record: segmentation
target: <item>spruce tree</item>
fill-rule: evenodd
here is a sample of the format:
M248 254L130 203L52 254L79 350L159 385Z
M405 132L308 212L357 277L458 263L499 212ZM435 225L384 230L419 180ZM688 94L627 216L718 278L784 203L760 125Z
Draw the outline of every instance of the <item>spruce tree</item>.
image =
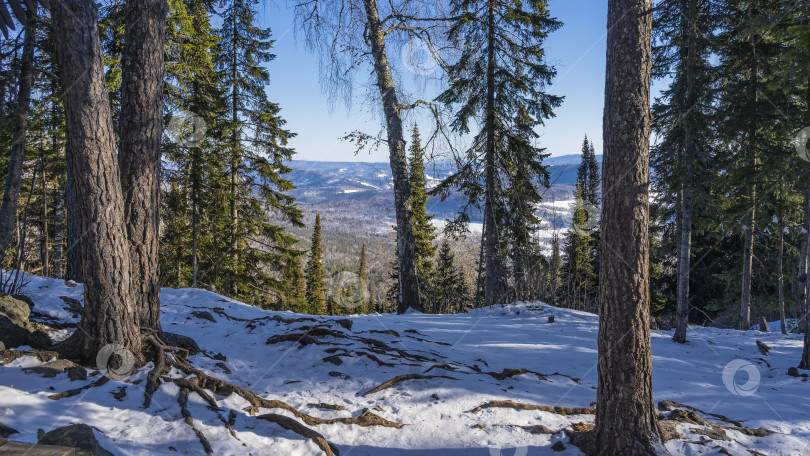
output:
M425 175L424 152L422 148L418 127L414 125L412 132L412 139L409 151L409 175L411 191L413 218L413 228L416 250L416 269L420 292L420 299L423 304L423 311L428 311L432 308L431 298L431 290L432 264L435 253L434 241L436 237L435 228L431 222L433 215L429 214L427 210L428 197L427 192L427 184Z
M315 220L309 259L306 269L306 303L309 313L317 315L327 315L325 274L322 262L321 229L321 220L319 212Z
M360 308L360 313L370 313L371 309L373 309L373 297L368 289L368 270L366 248L365 243L362 243L360 258L359 260L357 270L357 275L359 280L360 286L365 287L365 292L368 292Z
M539 182L543 181L542 151L534 143L537 137L536 127L553 114L553 110L563 99L543 92L556 72L545 60L542 44L549 33L560 27L561 23L550 16L546 0L537 0L527 3L514 1L492 2L485 0L455 0L451 2L456 20L448 31L450 40L460 43L463 51L449 69L450 86L437 99L457 109L450 127L462 134L470 133L471 121L481 119L481 128L473 134L473 146L467 150L467 163L455 174L445 180L441 188L458 186L476 205L483 197L484 209L484 256L485 270L484 303L491 304L506 299L504 282L508 243L503 238L508 235L506 226L510 210L507 189L515 187L514 183ZM521 194L520 201L529 204L539 201L540 196L535 189Z
M565 260L563 279L565 286L563 301L564 307L586 310L596 292L595 283L596 274L593 268L592 247L592 239L588 225L588 214L585 209L581 189L577 186L577 196L572 218L572 226L566 233L564 246Z
M455 263L455 258L452 252L447 237L442 242L436 260L436 264L434 274L434 297L436 309L436 313L456 313L465 311L471 303L471 298L470 293L461 273Z
M296 207L294 198L288 194L295 186L283 176L291 171L287 164L295 152L286 143L294 135L284 128L285 122L280 115L280 106L269 100L266 89L271 78L265 64L273 60L271 30L257 26L257 12L258 0L232 0L226 2L221 14L222 25L219 31L220 41L216 58L221 83L226 91L225 98L226 120L223 125L222 136L226 138L221 152L228 162L228 194L229 216L223 235L227 242L222 273L216 276L220 288L226 290L235 298L255 303L262 302L283 291L283 283L267 272L268 268L277 271L284 269L283 261L292 253L296 241L285 229L271 221L270 214L296 226L302 226L302 212ZM254 290L268 291L267 296Z

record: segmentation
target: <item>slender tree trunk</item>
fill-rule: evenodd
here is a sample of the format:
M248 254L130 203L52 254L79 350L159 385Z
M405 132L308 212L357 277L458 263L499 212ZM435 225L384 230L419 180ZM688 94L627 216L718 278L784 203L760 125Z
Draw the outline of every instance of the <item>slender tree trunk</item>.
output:
M802 241L800 251L799 263L796 278L797 278L796 301L798 303L804 302L805 297L808 269L808 252L810 233L806 233L802 237ZM810 176L807 187L804 194L804 214L802 227L810 226Z
M599 353L596 419L591 451L595 455L625 456L667 454L661 442L657 413L653 403L650 337L649 225L649 161L652 7L651 0L608 0L607 62L604 119L604 148L601 232Z
M804 325L804 338L803 351L798 368L803 369L810 370L810 293L805 293L804 299L802 302L804 309L803 321ZM810 247L810 221L805 226L807 243ZM810 275L805 274L805 289L810 291ZM810 252L810 248L809 246L803 254L807 257ZM810 209L810 199L808 199L808 209Z
M85 280L83 313L78 328L59 348L65 357L93 362L101 346L115 343L137 355L140 351L140 343L137 307L132 295L129 251L124 220L124 204L108 94L104 77L103 56L99 42L97 6L93 0L62 0L51 4L53 34L62 87L71 88L64 93L67 133L71 147L69 165L75 179L77 206L83 237L81 253L83 274Z
M780 320L780 327L782 334L787 334L785 308L784 279L783 261L784 255L784 227L783 214L780 207L778 225L779 232L778 239L778 262L777 266L778 284L778 293Z
M491 305L502 299L501 277L499 263L499 255L498 222L496 216L497 205L495 199L496 175L497 171L495 161L495 65L495 11L496 5L494 0L488 4L488 16L487 59L488 63L486 75L487 81L487 94L485 120L486 135L485 164L485 206L484 223L486 228L484 233L485 239L485 272L484 299L486 305Z
M381 96L387 129L387 135L394 188L399 273L399 292L397 313L404 313L409 307L422 311L415 263L415 241L413 229L413 216L411 190L407 166L406 151L399 103L386 52L385 36L380 19L376 0L363 0L367 21L367 31L377 79L377 85Z
M18 87L18 93L12 123L12 140L8 168L8 173L0 209L0 267L3 263L6 252L16 225L18 203L23 164L26 146L26 138L28 130L28 120L30 109L30 100L34 74L33 64L36 39L36 30L34 17L32 13L28 11L28 24L25 28Z
M54 244L53 267L53 277L60 279L64 277L64 245L65 239L64 235L65 205L65 198L64 177L58 178L58 185L55 198L54 223Z
M133 293L142 327L160 330L159 224L161 151L165 30L165 22L168 9L166 0L141 0L126 2L126 24L122 70L120 135L120 151L121 179L125 202L125 217L132 268Z
M195 147L192 151L192 164L191 168L192 178L191 176L192 193L191 197L192 201L192 288L197 288L198 274L198 234L199 230L198 226L199 222L199 195L198 193L200 184L198 163L199 159L199 149Z
M237 274L239 259L237 249L238 223L239 214L237 208L239 169L241 159L239 151L238 111L238 98L239 100L238 83L239 77L237 60L238 56L237 36L237 25L236 2L234 2L234 11L232 25L232 57L231 67L233 83L232 100L232 122L233 128L231 140L232 151L230 177L230 211L231 221L230 246L232 254L232 273ZM236 279L231 281L231 291L233 298L238 296L238 287Z
M682 188L680 236L678 248L678 274L677 291L676 330L672 340L679 343L685 343L688 323L689 307L689 286L691 266L691 244L693 203L693 180L695 152L695 133L696 125L692 117L691 111L696 103L695 97L696 71L697 50L695 48L695 22L697 18L697 0L687 0L686 20L687 46L686 72L687 86L685 101L684 118L685 124L685 136L683 157L684 163L684 173L682 177Z
M66 266L65 279L80 282L84 281L81 261L82 249L82 233L80 215L77 205L76 185L73 172L70 165L72 152L71 154L70 138L67 137L65 146L66 158L68 165L66 171L65 200L67 211L67 237Z
M46 163L43 152L41 159L42 176L41 179L42 203L42 212L41 216L42 224L42 232L40 248L40 255L42 266L42 270L41 275L46 277L50 275L49 264L49 245L48 222L47 188L46 173Z

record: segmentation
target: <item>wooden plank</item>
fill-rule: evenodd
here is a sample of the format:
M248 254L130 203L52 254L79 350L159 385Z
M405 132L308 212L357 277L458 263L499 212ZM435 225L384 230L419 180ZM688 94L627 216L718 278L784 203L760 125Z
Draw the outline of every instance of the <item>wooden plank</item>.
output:
M76 449L74 448L44 445L38 445L27 443L12 441L10 441L0 447L0 456L75 456Z

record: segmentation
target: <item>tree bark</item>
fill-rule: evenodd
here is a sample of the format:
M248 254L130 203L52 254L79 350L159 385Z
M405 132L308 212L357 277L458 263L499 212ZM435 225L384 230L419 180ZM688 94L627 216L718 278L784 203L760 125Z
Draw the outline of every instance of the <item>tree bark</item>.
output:
M65 183L64 175L58 179L58 185L55 198L54 223L54 243L53 266L53 277L59 279L63 278L64 268L64 245L65 239L64 235L65 205Z
M422 311L415 265L415 241L413 229L413 217L411 191L408 173L405 145L399 103L386 52L385 36L380 19L376 0L363 0L367 21L367 32L374 62L374 71L377 77L377 85L381 96L387 129L387 135L394 188L399 274L399 295L397 313L404 313L409 307Z
M779 231L778 240L778 261L777 266L778 284L778 293L780 320L780 327L782 334L787 335L785 307L784 280L784 269L783 265L784 251L784 226L782 206L780 203L778 226Z
M141 326L159 330L160 292L159 257L159 212L163 94L165 23L168 8L166 0L141 0L126 2L125 44L122 67L120 134L120 152L121 180L125 202L125 217L132 268L133 295L139 313Z
M7 249L16 226L18 203L23 164L26 146L26 138L28 130L28 120L30 109L30 100L34 74L33 64L36 38L34 14L28 12L28 23L25 27L17 97L12 126L12 141L10 152L8 173L0 209L0 266L3 263Z
M71 160L71 153L70 138L68 137L65 144L66 158L68 165L66 171L65 196L65 200L67 211L67 242L65 279L80 282L84 282L81 262L82 242L82 235L79 211L77 207L77 199L75 179L73 173L69 164Z
M687 86L684 107L685 134L683 155L684 165L684 172L682 178L682 186L680 236L678 248L678 269L676 323L676 330L672 340L679 343L685 343L688 323L689 307L689 286L691 266L691 247L692 219L694 203L693 196L693 180L695 152L695 132L696 126L691 113L696 103L694 87L696 83L696 74L695 69L697 57L697 51L695 47L695 23L697 16L697 0L688 0L685 20L687 37L687 46L686 71Z
M41 275L46 277L50 275L49 264L49 245L48 222L47 188L46 173L46 163L43 152L41 159L42 176L41 180L42 200L41 228L42 232L40 247L40 254L42 266Z
M651 0L608 0L607 61L603 134L604 138L603 189L600 277L600 311L598 377L596 420L591 449L593 455L621 455L625 456L667 454L661 442L658 420L653 402L650 336L649 225L649 163L651 40L652 27Z
M75 181L78 213L83 236L81 252L84 286L84 305L81 320L74 334L58 347L65 357L92 362L100 348L108 344L116 343L136 354L140 352L140 343L137 308L132 295L130 259L124 219L124 204L108 94L105 82L97 22L99 13L93 0L63 0L53 3L51 12L55 47L62 86L69 89L63 94L68 140L71 147L69 165Z

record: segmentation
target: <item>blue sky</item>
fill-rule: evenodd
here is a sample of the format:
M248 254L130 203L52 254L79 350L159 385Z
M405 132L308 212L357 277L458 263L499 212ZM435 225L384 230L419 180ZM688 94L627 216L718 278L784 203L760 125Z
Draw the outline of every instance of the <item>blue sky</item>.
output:
M293 9L282 0L266 3L260 17L264 25L271 27L276 43L274 50L277 58L269 64L271 84L268 90L271 100L279 103L290 130L299 135L290 142L297 151L296 159L331 161L388 161L387 149L383 148L377 151L363 151L356 155L352 144L338 140L348 132L358 129L375 136L380 130L381 121L367 104L357 103L349 110L338 102L330 112L330 104L321 90L318 73L318 59L307 50L303 40L295 36ZM565 25L548 38L545 44L548 61L556 66L558 74L552 86L546 88L549 93L565 96L565 101L556 111L556 117L546 121L546 125L537 131L541 134L540 145L554 156L579 154L584 133L593 140L597 153L601 153L601 124L604 99L604 82L607 2L600 0L550 0L550 12ZM389 60L401 58L389 52ZM362 97L363 90L356 92Z

